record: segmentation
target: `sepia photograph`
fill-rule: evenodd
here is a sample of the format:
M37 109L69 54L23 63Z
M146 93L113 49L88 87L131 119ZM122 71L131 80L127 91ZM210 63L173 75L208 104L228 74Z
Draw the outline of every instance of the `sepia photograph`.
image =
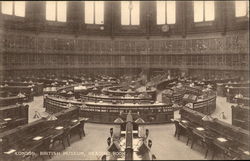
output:
M250 160L250 129L249 84L249 0L211 0L199 1L195 0L157 1L87 1L0 1L0 161L37 161L144 160Z

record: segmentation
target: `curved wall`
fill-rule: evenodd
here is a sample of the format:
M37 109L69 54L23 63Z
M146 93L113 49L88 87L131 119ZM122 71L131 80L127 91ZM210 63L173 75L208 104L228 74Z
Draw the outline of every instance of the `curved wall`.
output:
M239 30L247 30L248 26L248 18L246 17L235 18L235 5L234 1L215 1L215 20L213 21L198 23L194 23L193 1L176 1L176 22L174 25L170 25L170 32L164 33L160 30L162 25L156 25L156 1L140 1L140 25L136 26L121 26L121 12L120 1L106 1L104 4L104 25L95 25L85 24L84 19L84 3L80 1L67 1L67 23L62 22L46 21L46 12L45 1L28 1L26 3L25 18L23 19L18 17L5 15L2 14L0 18L0 25L13 30L21 30L32 31L38 33L42 32L57 33L70 33L77 36L82 35L104 35L113 37L114 36L123 36L132 35L141 36L145 38L149 38L153 35L159 35L167 37L174 35L180 35L184 37L192 33L203 33L220 32L225 35L228 31ZM100 30L100 26L104 26L104 30Z
M138 68L183 70L187 73L197 75L201 75L201 77L217 77L216 75L224 76L241 75L248 72L248 61L249 57L248 50L248 19L234 17L234 5L233 1L221 2L215 2L215 21L207 23L193 23L192 1L185 2L177 1L176 7L176 24L170 26L170 32L166 33L161 32L161 26L156 25L156 18L155 2L141 2L141 25L137 27L120 26L120 2L105 2L105 17L104 30L100 31L100 25L88 25L83 23L83 7L77 2L68 2L67 23L62 23L45 21L45 3L41 1L37 2L26 2L26 17L22 18L0 14L0 34L1 40L0 45L1 51L0 58L0 70L5 71L10 75L10 71L20 73L19 69L25 71L24 74L31 69L42 71L46 74L48 70L53 73L67 69L71 72L75 70L104 69L111 69ZM36 71L30 71L30 73L36 73Z
M68 69L111 68L153 68L176 69L184 69L221 70L230 71L231 75L242 74L237 71L244 71L248 70L248 63L249 55L247 54L248 48L248 38L244 31L238 32L231 32L224 36L219 33L191 35L185 38L178 36L173 36L166 39L159 36L149 39L142 39L134 37L118 37L112 40L110 37L84 36L75 38L73 35L63 34L54 34L46 33L36 34L28 32L22 32L13 31L2 34L3 39L1 46L2 51L0 64L4 70L47 69Z

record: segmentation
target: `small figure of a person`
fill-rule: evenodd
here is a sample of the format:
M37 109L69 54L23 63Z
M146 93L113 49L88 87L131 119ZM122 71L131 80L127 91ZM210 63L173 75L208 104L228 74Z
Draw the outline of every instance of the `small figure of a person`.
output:
M148 137L149 133L149 129L146 129L146 139Z
M106 161L106 155L103 155L101 158L102 161Z
M152 160L156 160L156 157L153 153L152 158Z
M220 117L222 119L226 119L226 117L224 113L225 112L221 112Z
M113 128L110 128L110 134L112 138L113 135Z
M152 140L149 139L148 142L148 147L151 148L152 146Z
M108 146L110 146L111 142L111 137L108 137L107 142Z

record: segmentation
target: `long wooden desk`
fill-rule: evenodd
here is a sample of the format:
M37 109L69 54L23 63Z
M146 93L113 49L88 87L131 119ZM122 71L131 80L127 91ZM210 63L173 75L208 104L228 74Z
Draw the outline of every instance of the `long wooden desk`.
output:
M21 125L29 123L28 122L28 110L29 106L28 105L16 104L17 105L13 105L2 107L0 107L0 131L1 133L5 131L9 130Z
M80 128L82 127L80 123L79 114L79 108L75 107L72 107L72 108L65 110L55 114L56 119L58 120L50 121L49 121L44 118L41 119L33 122L2 133L0 133L0 156L3 157L12 158L10 157L17 158L21 157L17 154L25 154L25 152L30 152L28 151L34 152L37 147L41 144L48 138L52 140L62 133L64 128L70 128L70 130L73 130L77 128L79 132L83 131ZM21 155L22 158L25 155Z
M227 90L226 93L227 101L231 103L236 101L235 96L240 93L242 95L244 96L242 97L248 97L248 98L250 97L249 92L249 86L247 87L229 87L225 90Z
M232 125L237 126L249 131L250 129L250 108L249 106L235 105L237 106L232 105L231 107L232 111Z
M149 147L147 143L149 142L148 136L142 135L144 136L138 135L139 131L138 125L139 126L141 126L133 122L133 118L131 114L130 113L126 116L125 131L118 130L119 132L120 133L112 134L111 138L111 142L108 148L108 152L109 152L106 159L109 160L150 160L152 159L151 146Z
M15 105L16 103L20 103L27 102L28 98L25 96L12 96L8 97L0 97L0 107L2 106Z
M220 96L224 96L222 97L226 96L227 90L229 87L237 88L239 87L243 87L243 88L247 87L249 88L250 83L246 82L238 82L236 83L217 83L217 94Z
M25 82L15 81L11 82L13 81L6 81L4 82L0 82L0 84L7 84L9 86L23 86L30 87L32 86L34 90L34 95L38 96L42 95L43 91L43 83L33 82L27 82L23 81Z
M191 109L184 107L180 112L181 116L180 125L184 124L183 123L183 119L184 121L185 126L189 127L194 130L192 131L195 133L199 135L204 138L211 138L214 151L213 149L213 156L219 151L215 149L218 149L224 153L224 154L231 155L232 158L242 158L240 159L250 158L249 151L250 153L249 142L250 136L249 131L239 128L241 127L236 127L232 125L228 124L216 119L214 121L210 122L206 122L201 119L205 116L205 115L199 112L191 110ZM197 131L196 127L202 127L204 130ZM202 131L204 132L199 132Z
M25 86L3 86L5 87L0 87L0 90L8 92L10 92L17 95L17 94L21 93L25 94L26 98L27 96L27 101L32 101L33 99L34 94L34 90L33 87Z

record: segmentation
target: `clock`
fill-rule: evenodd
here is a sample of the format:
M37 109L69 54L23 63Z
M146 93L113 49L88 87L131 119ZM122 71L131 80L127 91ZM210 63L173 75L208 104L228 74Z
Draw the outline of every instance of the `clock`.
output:
M163 32L168 32L170 28L169 29L169 25L163 25L161 29L162 29Z

